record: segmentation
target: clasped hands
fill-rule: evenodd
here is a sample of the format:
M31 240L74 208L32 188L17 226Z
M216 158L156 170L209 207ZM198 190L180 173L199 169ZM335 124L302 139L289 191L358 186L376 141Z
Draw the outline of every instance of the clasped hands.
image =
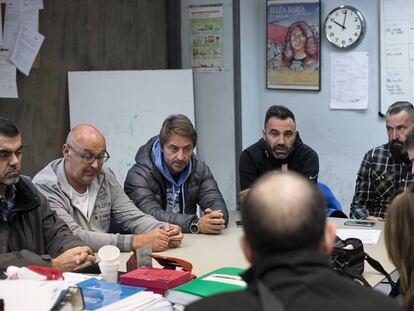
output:
M165 223L160 227L138 235L135 235L133 241L133 249L137 249L146 246L150 246L153 251L163 251L169 248L174 248L178 246L182 243L183 235L179 226L167 223Z
M92 251L89 247L85 246L79 246L70 249L64 252L60 255L52 259L51 262L52 267L59 269L63 271L72 271L86 267L94 263L96 259Z
M214 211L209 208L208 208L204 210L204 216L200 217L198 221L199 228L201 233L210 234L220 234L225 228L225 221L223 218L223 213L220 211Z

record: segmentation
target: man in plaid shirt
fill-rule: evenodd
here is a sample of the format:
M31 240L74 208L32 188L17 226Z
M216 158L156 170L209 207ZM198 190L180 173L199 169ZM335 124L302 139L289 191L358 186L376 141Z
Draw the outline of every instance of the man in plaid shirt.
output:
M414 108L411 103L404 101L400 101L395 103L388 108L385 119L389 143L374 148L368 151L363 158L357 177L354 197L351 206L351 211L350 216L357 219L380 220L384 220L388 206L392 199L398 194L404 191L413 179L411 162L408 157L406 149L404 145L407 135L414 127Z

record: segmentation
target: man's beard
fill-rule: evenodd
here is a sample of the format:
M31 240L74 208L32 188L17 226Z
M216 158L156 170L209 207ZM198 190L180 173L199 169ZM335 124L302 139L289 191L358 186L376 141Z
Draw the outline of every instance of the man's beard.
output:
M271 152L273 156L277 159L282 160L286 159L289 155L291 151L292 147L292 145L289 149L286 145L282 144L278 144L273 147L273 148L266 142L268 148ZM283 152L281 155L280 152Z
M397 162L401 161L406 152L404 143L398 140L392 140L389 145L392 158Z

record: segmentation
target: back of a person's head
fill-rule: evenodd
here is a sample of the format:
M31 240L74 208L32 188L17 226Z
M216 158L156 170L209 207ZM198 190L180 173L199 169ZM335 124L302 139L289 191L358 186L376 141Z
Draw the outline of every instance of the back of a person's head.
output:
M266 112L264 124L264 128L266 125L269 119L273 117L277 119L284 120L291 118L295 123L295 117L291 110L284 106L278 105L272 105L274 106L270 106Z
M15 137L19 135L19 131L17 127L15 126L13 122L9 120L4 118L0 118L0 135L2 136L11 137Z
M414 128L412 128L408 133L405 140L405 144L407 149L413 149L414 147Z
M260 256L285 251L307 249L318 250L323 240L326 220L325 202L323 197L314 184L303 177L295 173L270 172L262 177L254 184L245 201L242 208L242 221L247 240L252 250Z
M413 238L414 234L414 185L410 185L407 189L393 200L388 209L386 222L385 223L385 241L387 250L390 258L399 272L400 276L400 287L403 298L403 301L406 307L410 300L414 299L414 242Z

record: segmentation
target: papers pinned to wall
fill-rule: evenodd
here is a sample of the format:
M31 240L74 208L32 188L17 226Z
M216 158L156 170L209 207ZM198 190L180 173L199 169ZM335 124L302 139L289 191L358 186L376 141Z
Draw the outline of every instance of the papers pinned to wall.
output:
M10 55L10 61L23 73L27 76L29 75L32 65L34 61L42 43L45 37L39 33L34 31L25 25L24 24L20 24L17 36L13 45Z
M18 98L16 79L16 68L8 59L8 51L0 51L0 98Z
M0 0L0 3L5 3L4 24L2 22L2 8L0 5L0 49L5 50L0 53L0 98L18 98L16 80L16 68L24 74L28 76L45 37L38 32L39 9L43 9L43 0Z
M368 62L369 64L368 52L358 52L336 53L331 53L331 90L330 109L368 109Z

